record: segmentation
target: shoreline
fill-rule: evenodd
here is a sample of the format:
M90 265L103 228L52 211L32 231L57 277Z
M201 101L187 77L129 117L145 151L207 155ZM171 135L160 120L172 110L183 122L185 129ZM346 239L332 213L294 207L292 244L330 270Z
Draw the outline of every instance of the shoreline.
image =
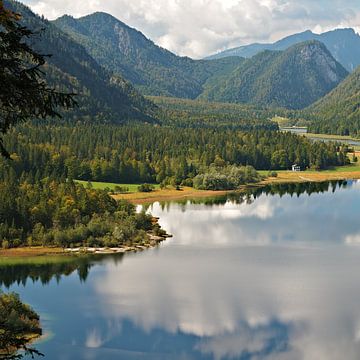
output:
M243 185L236 190L223 190L219 191L207 190L197 190L193 188L185 187L181 190L170 189L156 190L150 193L135 193L112 195L116 200L125 199L136 205L151 204L155 202L168 201L178 201L199 198L207 198L221 196L236 192L240 193L250 189L275 184L302 183L313 182L321 182L341 180L360 180L360 170L348 171L349 167L344 171L329 170L319 171L306 171L302 172L280 171L277 177L268 177L258 183ZM100 247L87 247L67 248L63 249L58 247L24 247L8 249L0 249L0 257L7 258L23 258L60 255L63 256L101 254L118 254L122 253L143 251L155 247L168 238L172 238L172 235L166 234L161 236L157 236L149 232L149 241L142 245L136 244L110 248Z
M112 195L115 200L127 200L136 205L150 204L155 202L168 201L179 200L183 200L195 198L199 198L219 196L229 194L227 193L235 191L233 190L222 190L218 191L208 190L198 190L194 188L188 187L182 187L181 190L171 189L155 190L149 193L142 193L138 192Z
M150 193L132 193L113 195L111 196L116 200L127 200L136 205L151 204L155 202L172 201L178 201L190 199L215 197L218 196L222 196L231 193L244 191L251 188L264 186L274 184L299 183L314 182L321 182L341 180L356 180L360 179L360 170L348 170L352 167L345 167L343 172L340 167L339 170L307 171L300 172L284 171L277 172L278 176L276 177L268 177L258 183L243 185L236 190L222 190L218 191L208 190L197 190L193 188L185 187L180 190L171 189L157 190Z
M0 249L0 258L27 258L51 256L58 256L89 255L119 254L124 254L130 252L140 252L157 246L167 239L173 236L169 234L159 235L155 235L150 232L148 234L148 241L143 244L126 245L117 247L89 247L83 246L75 248L65 248L36 246L32 247L23 247L7 249Z

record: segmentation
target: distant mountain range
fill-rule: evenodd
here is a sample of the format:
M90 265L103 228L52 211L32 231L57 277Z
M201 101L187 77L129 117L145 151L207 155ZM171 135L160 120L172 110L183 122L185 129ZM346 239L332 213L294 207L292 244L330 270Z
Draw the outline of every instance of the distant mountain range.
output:
M97 61L101 65L112 72L120 74L135 85L145 95L160 95L195 99L202 93L205 84L235 69L243 60L236 57L211 61L199 60L193 60L187 57L180 57L156 45L141 33L108 14L99 12L77 19L66 15L54 21L55 25L84 47Z
M206 90L201 97L210 101L249 103L272 107L283 107L293 109L303 109L325 95L340 83L349 73L332 56L323 43L316 41L308 41L293 46L284 51L264 51L245 61L234 71L227 76L221 81Z
M290 36L271 44L262 44L256 43L235 48L224 51L208 57L207 59L219 59L234 56L249 58L265 50L285 50L291 46L304 41L316 40L324 43L335 59L339 62L350 72L354 71L360 64L360 37L351 27L346 29L338 29L320 34L315 34L311 31L307 31Z
M127 81L118 74L114 74L101 67L82 45L76 42L52 23L36 15L27 6L15 1L5 0L3 5L22 15L21 23L39 34L31 40L35 49L40 53L53 55L48 60L46 66L47 79L49 84L63 90L77 93L78 108L66 113L66 118L81 119L79 118L103 121L123 122L130 119L134 120L153 121L152 115L156 112L156 106L146 99Z
M198 98L214 101L239 102L270 106L278 106L294 109L304 108L330 91L347 76L347 72L332 56L320 42L314 43L312 47L294 47L283 53L277 51L261 53L252 59L246 59L235 56L212 60L195 60L185 57L180 57L156 45L141 33L106 13L96 13L77 19L66 15L52 22L85 48L97 62L111 72L119 74L131 82L145 95L159 95L194 99ZM307 48L311 54L305 53Z
M262 50L259 45L241 48L247 58L257 52L251 59L235 56L221 58L213 60L195 60L185 57L180 57L158 46L148 39L140 32L130 27L108 14L98 13L77 19L66 15L52 22L47 21L31 12L26 6L14 1L6 0L5 5L23 15L22 23L35 31L44 30L33 45L41 52L53 54L48 62L46 71L49 83L62 89L79 93L78 100L80 105L78 109L66 114L74 119L84 118L94 120L122 122L131 119L152 122L156 116L158 109L151 101L145 99L143 95L156 95L203 100L254 104L255 106L280 107L291 109L302 109L318 101L324 96L331 93L328 97L314 105L313 111L321 111L329 103L339 98L342 91L350 95L355 85L340 84L349 75L346 70L333 56L335 51L338 57L344 59L358 53L359 47L354 45L351 53L349 44L352 40L355 44L359 36L350 30L338 30L321 35L324 41L328 38L328 46L317 40L297 42L313 36L311 31L289 37L277 43L277 47L285 50ZM356 65L355 55L347 67L352 68ZM332 92L339 85L340 87Z

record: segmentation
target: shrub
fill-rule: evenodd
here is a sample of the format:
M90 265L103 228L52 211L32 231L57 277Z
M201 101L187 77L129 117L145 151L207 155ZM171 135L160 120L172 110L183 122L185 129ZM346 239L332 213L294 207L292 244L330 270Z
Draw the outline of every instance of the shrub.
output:
M151 192L156 188L153 185L149 184L143 184L139 186L138 189L139 192Z
M278 177L278 173L275 171L269 171L268 176L269 177L273 177L274 178Z

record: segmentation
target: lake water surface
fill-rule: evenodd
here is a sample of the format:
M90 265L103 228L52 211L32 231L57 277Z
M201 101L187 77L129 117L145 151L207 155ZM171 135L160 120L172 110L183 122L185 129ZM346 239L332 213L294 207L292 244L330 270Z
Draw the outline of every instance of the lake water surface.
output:
M245 196L235 195L228 200L222 198L204 203L154 204L148 210L160 217L160 224L174 236L158 248L135 254L76 260L7 265L0 265L1 286L17 292L41 314L46 338L36 346L45 354L45 359L216 359L307 359L311 360L360 359L360 183L348 181L347 185L331 184L291 185L284 187L274 187Z

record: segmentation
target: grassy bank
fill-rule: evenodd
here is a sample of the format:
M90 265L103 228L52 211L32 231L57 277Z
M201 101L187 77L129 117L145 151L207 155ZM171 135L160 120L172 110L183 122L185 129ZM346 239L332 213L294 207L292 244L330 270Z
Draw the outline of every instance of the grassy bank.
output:
M360 139L357 139L350 136L340 135L321 134L313 133L303 133L305 134L300 134L305 136L307 137L325 139L335 141L339 141L341 142L342 140L351 141L359 141Z
M0 249L0 255L2 259L1 260L5 258L30 257L42 256L51 255L61 255L65 254L63 249L59 248L45 247L22 247L20 248L4 249Z
M350 166L338 167L334 167L336 168L320 171L314 171L310 170L301 172L283 171L277 171L278 177L268 177L261 183L265 184L278 183L301 182L318 182L336 180L360 179L360 165L348 165ZM263 176L267 176L268 171L262 171L260 172Z
M268 171L260 171L258 172L266 178L257 185L265 185L275 183L306 182L318 182L335 180L360 179L360 165L348 165L350 166L338 167L329 170L317 171L312 171L310 170L301 172L283 171L277 171L278 177L268 177ZM116 199L125 199L135 204L141 204L159 201L172 201L186 199L206 197L210 197L227 194L230 191L210 191L198 190L188 187L183 187L180 191L172 188L163 189L163 190L158 189L150 193L138 193L119 194L112 196ZM247 188L246 184L242 189Z
M355 165L353 164L348 166L332 168L332 169L320 171L314 171L310 170L301 172L283 171L277 171L278 177L268 177L269 171L258 171L266 179L257 185L262 185L274 183L305 182L317 182L335 180L356 179L360 179L360 165ZM143 193L137 192L137 187L134 192L123 194L112 195L116 200L125 199L135 204L142 204L160 201L172 201L195 198L204 198L227 194L230 191L221 191L199 190L189 187L184 187L179 190L169 187L165 189L160 189L158 185L154 191L149 193ZM109 186L102 185L106 188ZM247 188L245 186L241 188Z
M139 188L140 184L119 184L115 183L97 182L90 182L92 188L100 190L109 189L113 191L116 187L127 188L129 193L133 193L138 191L138 186ZM86 187L86 185L87 187L89 182L85 181L76 180L77 183L81 184ZM151 184L156 188L154 189L159 189L161 185L155 184Z
M180 191L170 187L165 189L158 189L152 192L148 193L140 193L140 192L124 194L112 195L116 200L123 199L127 200L135 204L142 204L154 202L159 201L165 201L180 200L190 198L209 197L226 194L228 191L197 190L193 188L189 187L182 187Z
M258 186L280 183L321 182L335 180L360 179L360 165L352 165L320 171L312 171L310 170L301 172L283 171L277 171L277 177L267 177L269 171L258 171L266 179L254 186ZM138 185L130 184L136 191L131 193L112 195L116 199L124 199L136 204L145 204L160 201L174 201L187 199L204 198L224 195L232 191L221 191L199 190L188 187L184 187L179 190L172 188L159 189L159 186L153 191L149 193L141 193L136 190ZM63 249L59 248L45 247L30 247L26 248L19 248L6 250L0 248L0 256L3 260L7 258L19 258L51 255L57 257L66 254ZM103 189L110 188L109 183L93 183L97 186L102 186ZM239 192L255 185L253 184L248 186L244 185L239 190ZM111 184L115 186L119 184Z

